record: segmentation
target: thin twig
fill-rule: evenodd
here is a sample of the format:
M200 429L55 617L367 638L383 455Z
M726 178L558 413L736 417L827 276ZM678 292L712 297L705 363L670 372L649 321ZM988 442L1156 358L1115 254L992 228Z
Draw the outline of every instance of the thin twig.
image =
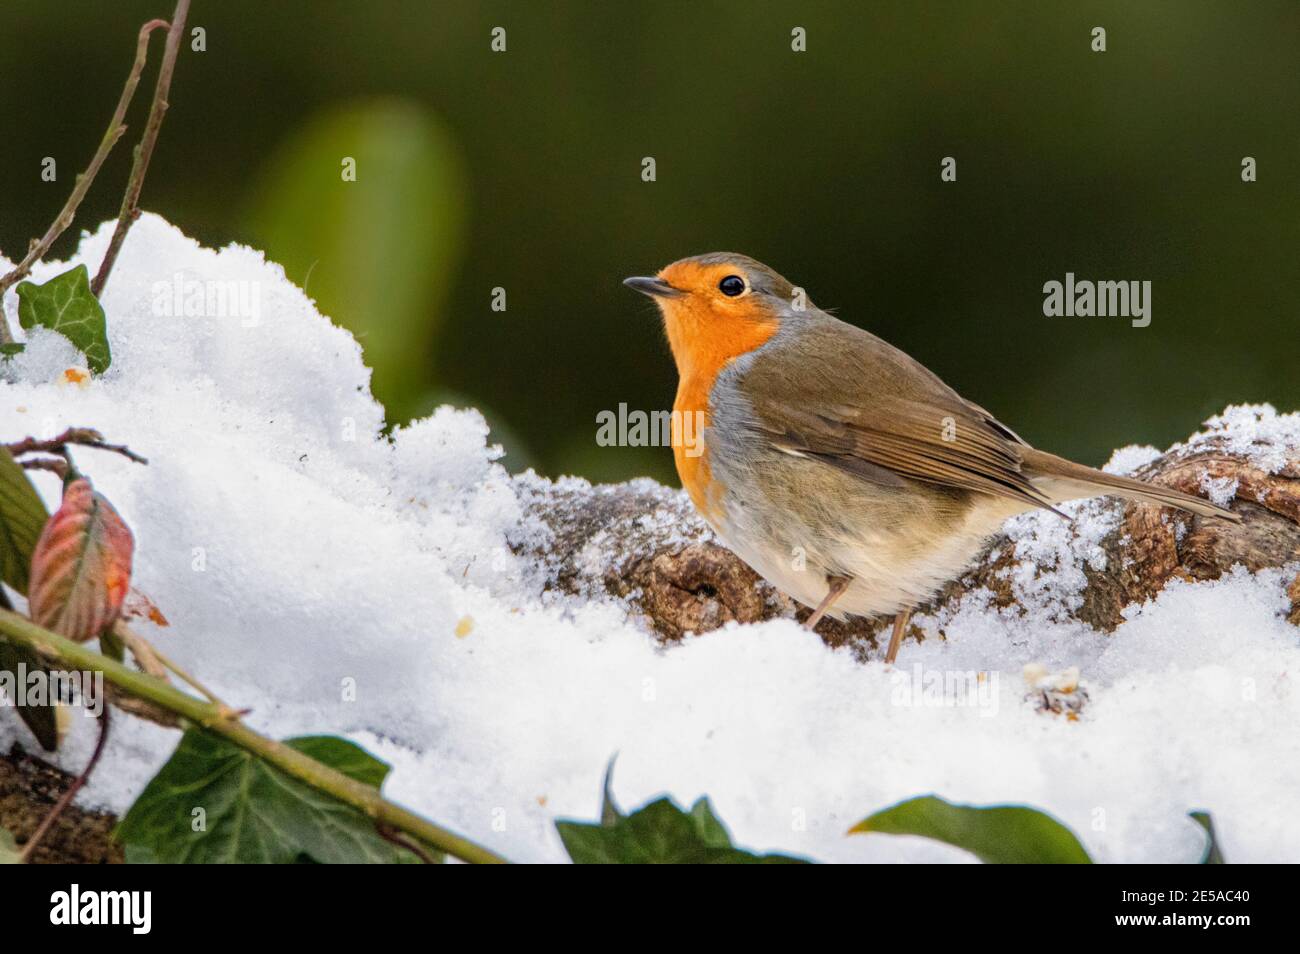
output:
M131 225L140 214L138 203L144 179L168 104L167 98L191 0L178 0L168 33L149 115L142 139L135 149L132 169L117 224L101 266L91 284L91 292L99 298Z
M209 701L232 713L236 712L197 679L159 650L153 644L120 622L115 627L114 633L132 653L145 671L160 678L166 678L165 672L161 673L152 668L156 664L169 671L202 695Z
M40 470L52 472L62 479L66 478L69 468L67 460L60 458L31 458L19 462L21 467L28 470Z
M56 803L24 846L19 859L20 863L29 863L36 848L88 779L96 766L104 750L108 734L110 708L104 707L99 715L99 736L89 762Z
M148 38L154 29L168 26L166 21L156 19L142 25L138 37L135 59L112 118L98 148L85 172L77 177L73 190L63 208L42 238L32 242L26 255L16 267L0 279L0 304L5 291L28 274L35 263L45 255L53 243L73 222L76 211L109 153L126 129L123 120L134 93L147 58ZM11 330L0 308L0 343L13 342Z
M146 640L125 624L119 620L114 623L111 635L130 651L141 669L157 678L168 681L167 667L154 647Z
M55 437L47 440L37 440L31 436L15 442L2 445L16 458L23 454L37 452L56 454L62 453L67 444L85 446L119 454L136 463L147 464L148 460L123 445L105 443L102 433L91 428L72 427Z

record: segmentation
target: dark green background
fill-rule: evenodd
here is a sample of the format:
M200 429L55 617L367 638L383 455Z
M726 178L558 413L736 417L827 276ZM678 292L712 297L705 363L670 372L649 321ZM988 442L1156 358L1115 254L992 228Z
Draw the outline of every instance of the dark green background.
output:
M196 0L190 23L207 29L207 52L184 52L142 203L211 245L238 239L265 246L300 283L323 238L316 227L272 234L253 211L273 155L315 118L341 108L365 113L378 96L443 130L464 188L435 200L464 211L455 246L429 265L451 283L401 310L416 361L377 369L377 387L399 419L448 394L484 407L511 438L512 462L603 478L672 474L668 450L596 448L595 417L600 409L668 407L675 375L651 306L619 283L687 254L729 248L762 259L807 289L816 302L898 344L1041 446L1096 464L1125 442L1170 443L1231 400L1300 405L1295 323L1300 292L1300 2L1070 3L601 3L259 2ZM0 6L0 246L14 259L52 217L99 139L128 68L139 23L171 12L170 0L6 0ZM1153 324L1138 330L1122 319L1045 319L1041 285L1070 271L1082 278L1152 280ZM79 227L115 216L130 157L121 144L85 205ZM362 286L366 306L321 300L323 309L359 332L394 319L380 295ZM423 218L396 215L409 189L398 176L370 225L404 243ZM130 121L138 136L154 74L150 67ZM40 159L58 157L60 183L40 182ZM940 183L940 157L957 158L958 182ZM508 29L508 53L489 51L491 27ZM1091 27L1108 29L1108 52L1090 52ZM790 52L790 29L807 28L808 53ZM324 181L337 181L338 154L320 155ZM1240 160L1258 159L1259 182L1241 182ZM657 158L658 182L641 182L641 157ZM508 312L489 310L492 287L507 288ZM363 165L356 186L390 188Z

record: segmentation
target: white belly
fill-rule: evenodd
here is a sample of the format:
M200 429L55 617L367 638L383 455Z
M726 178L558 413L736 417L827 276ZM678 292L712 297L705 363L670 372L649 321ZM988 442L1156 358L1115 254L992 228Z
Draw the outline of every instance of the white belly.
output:
M827 594L829 576L849 576L853 581L828 613L834 617L890 615L925 603L950 581L960 576L981 551L987 539L1007 518L1028 508L1015 502L989 498L987 504L972 509L966 519L956 527L940 533L919 523L890 534L874 530L866 520L860 526L811 539L811 535L783 521L755 523L744 513L728 512L726 522L714 527L725 544L774 586L803 605L815 608Z

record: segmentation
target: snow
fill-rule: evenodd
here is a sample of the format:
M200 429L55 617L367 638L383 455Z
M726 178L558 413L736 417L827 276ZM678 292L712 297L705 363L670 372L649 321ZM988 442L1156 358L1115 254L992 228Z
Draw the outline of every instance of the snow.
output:
M1157 459L1161 454L1160 450L1150 445L1130 445L1116 450L1109 461L1103 468L1107 472L1124 476L1130 476L1141 467Z
M1106 556L1101 545L1105 537L1119 526L1121 515L1114 507L1107 508L1101 498L1063 503L1056 508L1068 517L1068 521L1048 511L1031 512L1008 520L1004 528L1020 559L1013 571L1012 588L1017 600L1031 609L1035 620L1062 621L1082 604L1081 592L1086 583L1085 568L1103 572L1106 567Z
M1222 413L1207 420L1202 431L1178 447L1187 452L1212 448L1247 457L1253 464L1269 474L1275 474L1281 471L1289 460L1294 460L1300 453L1300 414L1279 414L1271 405L1232 405Z
M1300 785L1300 632L1285 621L1285 587L1297 571L1235 572L1214 583L1173 583L1107 637L1067 617L1115 519L1092 501L1068 505L1075 522L1028 514L1007 527L1021 554L1032 553L1041 572L1011 581L1030 613L1001 613L976 592L943 622L948 637L906 647L898 668L859 663L786 620L729 628L662 649L621 603L545 592L546 549L547 531L526 517L528 500L583 485L507 475L477 411L446 408L385 438L359 346L254 249L204 249L160 218L146 214L132 230L104 296L114 363L104 376L77 385L63 373L81 360L57 335L38 332L0 374L2 436L51 435L71 424L94 427L151 459L147 467L85 449L76 458L136 532L136 583L172 621L166 630L136 621L144 633L234 705L251 707L250 724L272 735L341 732L394 764L386 794L519 861L564 860L553 819L598 817L601 773L616 752L615 796L628 809L667 791L683 805L706 793L740 845L834 861L970 861L962 852L920 839L844 835L865 814L930 791L964 803L1030 803L1063 819L1102 862L1188 861L1198 857L1202 837L1185 812L1211 809L1230 862L1293 860L1300 856L1300 817L1289 808ZM110 750L81 801L122 811L170 753L176 735L137 720L116 719ZM1224 440L1272 471L1300 446L1300 416L1259 406L1230 408L1190 442ZM256 317L160 307L159 284L243 282L258 305ZM1026 690L1026 669L1036 685L1087 691L1088 702L1075 719L1039 712ZM109 222L84 240L72 262L39 265L33 279L42 282L79 261L95 269L112 229ZM90 719L77 719L58 762L80 767L94 739ZM1125 448L1109 465L1120 473L1151 460L1152 448ZM666 503L645 521L672 520L680 496L644 485ZM0 719L0 745L31 739L8 717ZM34 478L52 505L58 482L41 473ZM930 675L949 689L926 692ZM580 558L598 566L599 547Z

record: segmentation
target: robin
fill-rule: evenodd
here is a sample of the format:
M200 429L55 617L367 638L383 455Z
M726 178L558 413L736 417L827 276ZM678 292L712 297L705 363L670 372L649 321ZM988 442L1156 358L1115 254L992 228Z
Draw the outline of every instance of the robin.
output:
M660 309L680 379L673 410L700 423L698 444L672 441L677 472L694 505L728 547L779 589L814 611L805 624L812 629L825 616L895 617L886 662L894 661L911 611L964 571L991 535L1011 516L1037 507L1055 512L1060 502L1109 494L1239 522L1238 515L1190 495L1090 468L1034 448L983 408L965 399L920 363L878 337L821 311L784 277L748 256L713 253L678 260L652 277L630 277L624 284L653 298Z

